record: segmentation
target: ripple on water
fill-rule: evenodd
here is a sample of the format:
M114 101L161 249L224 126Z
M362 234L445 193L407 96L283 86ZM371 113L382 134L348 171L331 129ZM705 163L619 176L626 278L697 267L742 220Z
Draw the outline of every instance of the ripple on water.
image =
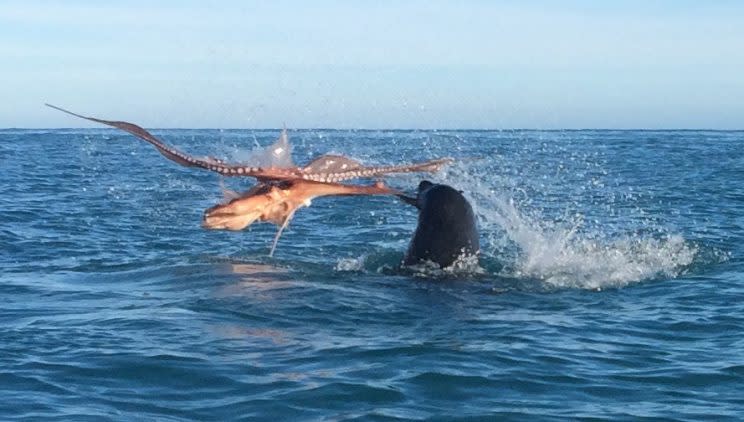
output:
M0 414L2 419L151 420L408 420L413 419L540 420L607 419L738 420L744 404L740 391L744 381L744 326L741 200L742 132L546 131L291 131L296 161L330 151L339 151L375 164L454 155L460 163L427 178L463 189L478 215L483 247L478 271L451 274L409 273L398 268L416 223L416 211L390 198L341 198L320 200L299 212L280 241L275 258L266 257L275 229L261 224L239 234L201 230L201 211L221 198L216 176L172 165L146 144L109 130L0 131L0 310ZM278 131L178 131L156 133L187 151L218 156L274 141ZM423 176L409 175L389 180L391 185L410 193ZM231 189L246 190L246 180L228 180ZM125 170L121 158L134 158Z

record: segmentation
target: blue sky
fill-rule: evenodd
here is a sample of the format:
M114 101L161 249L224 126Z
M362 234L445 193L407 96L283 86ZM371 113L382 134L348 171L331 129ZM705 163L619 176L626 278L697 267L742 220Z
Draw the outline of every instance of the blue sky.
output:
M273 127L416 128L744 128L744 2L728 1L379 1L276 1L272 2L136 1L10 1L0 5L0 127L86 127L91 126L42 106L45 101L98 117L128 120L149 127L269 128Z

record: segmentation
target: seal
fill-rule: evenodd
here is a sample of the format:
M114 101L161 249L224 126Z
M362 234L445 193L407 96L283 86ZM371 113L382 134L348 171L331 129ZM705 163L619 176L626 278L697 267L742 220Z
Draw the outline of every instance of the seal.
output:
M414 265L430 261L438 265L442 268L449 267L460 257L479 254L479 236L474 213L470 204L461 192L447 185L434 183L426 180L419 183L417 197L399 196L403 201L416 207L419 211L418 224L403 261L403 265Z

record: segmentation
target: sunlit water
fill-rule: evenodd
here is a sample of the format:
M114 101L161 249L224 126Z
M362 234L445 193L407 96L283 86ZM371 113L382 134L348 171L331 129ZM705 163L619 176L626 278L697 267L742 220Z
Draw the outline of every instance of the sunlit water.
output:
M456 186L470 199L479 219L482 250L481 260L447 272L397 268L416 224L416 210L390 197L321 198L299 212L279 242L274 258L267 257L275 227L259 224L244 232L216 232L200 229L201 212L221 199L218 175L177 166L137 139L112 130L4 131L0 134L0 419L247 420L371 420L477 418L507 420L596 417L602 418L741 419L744 408L744 247L744 132L672 131L290 131L294 160L299 165L326 151L346 154L368 163L397 163L452 155L458 162L437 175L408 175L389 179L390 185L412 192L422 177ZM168 131L155 132L167 141L197 155L255 159L252 147L271 144L280 131ZM227 180L233 190L247 189L253 181Z

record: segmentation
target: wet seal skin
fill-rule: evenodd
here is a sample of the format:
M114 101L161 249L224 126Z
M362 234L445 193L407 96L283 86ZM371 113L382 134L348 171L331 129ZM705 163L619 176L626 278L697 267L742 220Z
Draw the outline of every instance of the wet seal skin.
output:
M474 213L470 204L461 192L447 185L434 183L424 180L419 184L416 198L405 196L398 196L405 202L416 207L419 211L418 224L403 261L404 266L433 262L443 268L449 267L461 258L478 254L480 249L478 232Z

